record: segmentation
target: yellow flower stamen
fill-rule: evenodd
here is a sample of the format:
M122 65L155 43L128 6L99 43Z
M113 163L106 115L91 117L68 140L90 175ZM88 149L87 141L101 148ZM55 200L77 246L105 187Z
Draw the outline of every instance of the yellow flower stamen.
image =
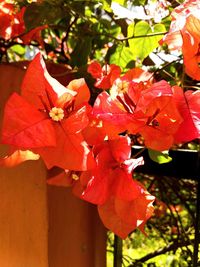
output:
M52 120L57 121L61 121L64 117L64 110L61 108L54 107L50 110L49 115L52 119Z
M73 180L77 181L79 178L80 177L76 174L74 172L71 176Z
M112 98L116 98L117 95L120 95L127 92L129 87L129 81L123 80L122 81L119 77L118 79L116 79L110 91L110 94Z
M120 80L116 83L117 89L118 94L127 92L129 87L129 82L127 81L120 81Z

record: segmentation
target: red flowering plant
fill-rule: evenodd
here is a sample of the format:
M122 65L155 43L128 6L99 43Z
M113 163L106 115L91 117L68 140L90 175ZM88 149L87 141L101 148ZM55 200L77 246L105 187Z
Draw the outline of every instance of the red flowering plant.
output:
M73 40L73 35L69 37L70 30L77 23L76 27L82 27L81 20L77 22L77 16L71 15L68 30L64 37L59 33L54 40L57 45L54 56L59 59L65 58L74 70L88 62L86 75L73 80L65 86L51 76L47 70L46 65L41 53L37 53L29 65L21 85L21 92L12 94L5 105L1 139L1 143L9 145L10 149L7 156L1 159L0 164L6 166L11 167L28 160L37 160L40 156L48 169L59 168L59 173L47 181L50 184L60 186L71 186L74 194L83 200L97 205L100 217L105 226L121 237L126 238L128 234L137 227L144 232L144 225L154 212L153 204L155 197L151 195L141 183L134 179L134 171L137 166L145 164L142 156L132 152L132 147L135 143L135 137L139 136L143 146L153 154L165 157L168 150L173 146L200 138L200 90L184 90L180 81L176 83L167 81L163 78L158 78L157 72L151 69L143 68L142 63L155 48L159 46L158 41L164 45L169 44L169 48L182 50L185 72L189 77L199 80L199 45L200 35L198 30L199 19L194 9L200 7L196 1L188 1L173 10L172 21L168 34L163 37L163 24L156 24L151 28L146 21L141 21L134 25L130 23L127 29L128 36L124 39L114 36L115 40L127 42L128 46L113 46L115 53L107 46L107 55L110 55L109 63L100 64L96 59L92 60L92 54L81 54L81 50L85 44L79 43L80 47L71 44ZM5 20L0 30L0 35L5 39L18 40L24 44L37 40L42 48L49 47L49 42L53 37L38 39L42 29L47 30L46 21L51 25L52 18L48 17L43 21L44 14L41 15L40 21L35 24L28 16L37 11L37 8L49 8L46 1L37 1L16 11L13 5L1 0L0 5L0 20ZM140 28L146 29L145 33L150 34L148 45L138 34ZM131 66L131 61L124 65L120 58L128 54L134 62L135 66ZM139 47L143 41L143 49L137 54L133 47ZM24 31L27 26L34 25L33 31ZM94 82L88 86L84 78L88 78ZM87 35L88 41L87 46L93 44ZM115 61L115 57L119 58L119 65ZM92 27L87 29L91 35ZM46 58L50 55L47 48ZM76 10L71 2L72 9Z
M43 25L27 31L25 25L23 17L24 17L24 13L26 8L25 5L23 8L19 9L12 3L6 2L8 1L1 0L0 3L0 25L1 23L0 32L0 36L6 40L14 40L15 38L19 38L21 43L22 42L25 44L29 44L32 40L36 41L40 44L43 45L43 40L41 36L41 31L47 27L47 25Z

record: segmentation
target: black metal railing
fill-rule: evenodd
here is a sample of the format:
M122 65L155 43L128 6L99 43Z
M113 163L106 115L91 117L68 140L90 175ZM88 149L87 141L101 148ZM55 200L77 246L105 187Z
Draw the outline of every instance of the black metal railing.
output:
M195 231L195 235L193 243L193 247L192 264L190 267L198 267L199 257L200 231L200 180L199 182L200 176L200 151L188 150L171 150L169 153L173 159L170 163L160 165L150 160L147 149L146 151L141 150L145 161L145 166L139 166L136 171L140 173L151 175L168 176L175 177L178 179L188 179L196 181L196 207L194 227ZM123 256L122 252L123 246L123 242L120 238L115 235L114 240L114 258L113 267L122 267L123 263ZM142 149L138 147L133 149L133 153L138 153L138 149Z

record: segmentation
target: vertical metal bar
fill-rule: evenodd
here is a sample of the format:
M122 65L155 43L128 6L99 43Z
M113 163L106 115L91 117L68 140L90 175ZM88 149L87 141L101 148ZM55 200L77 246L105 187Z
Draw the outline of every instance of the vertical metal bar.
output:
M116 234L114 237L114 263L113 267L122 267L122 250L123 242L121 238L119 238Z
M197 267L198 265L198 254L200 239L200 183L198 180L197 183L197 196L196 207L196 211L195 228L195 239L194 243L193 260L193 267Z

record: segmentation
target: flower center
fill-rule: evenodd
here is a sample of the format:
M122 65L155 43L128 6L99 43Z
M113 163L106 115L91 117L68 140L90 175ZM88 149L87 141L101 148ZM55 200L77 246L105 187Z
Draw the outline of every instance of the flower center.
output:
M110 91L111 96L115 98L116 96L117 95L122 94L127 92L129 87L129 82L125 80L121 80L119 77L118 79L116 79Z
M49 115L52 119L52 120L57 121L61 121L64 117L64 110L61 108L54 107L50 110Z
M128 91L129 86L129 82L127 81L118 81L117 84L118 93L124 93Z
M74 172L71 176L72 179L76 181L79 180L79 176L76 174Z

